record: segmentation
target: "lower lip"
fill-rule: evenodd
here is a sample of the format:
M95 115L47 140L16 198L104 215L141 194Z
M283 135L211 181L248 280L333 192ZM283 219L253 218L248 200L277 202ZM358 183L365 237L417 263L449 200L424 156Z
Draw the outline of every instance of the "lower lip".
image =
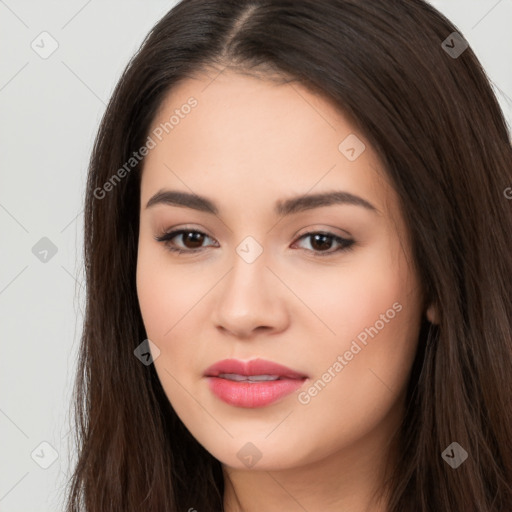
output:
M285 379L272 381L256 382L239 382L217 377L208 377L210 390L219 398L228 404L239 407L252 408L262 407L270 404L295 391L303 385L305 379Z

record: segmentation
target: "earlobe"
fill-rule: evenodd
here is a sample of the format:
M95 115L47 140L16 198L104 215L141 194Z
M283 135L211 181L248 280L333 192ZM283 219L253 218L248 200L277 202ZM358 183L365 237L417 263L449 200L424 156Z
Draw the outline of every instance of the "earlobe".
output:
M426 312L426 316L429 322L433 324L439 324L439 318L438 309L435 305L431 304L427 309Z

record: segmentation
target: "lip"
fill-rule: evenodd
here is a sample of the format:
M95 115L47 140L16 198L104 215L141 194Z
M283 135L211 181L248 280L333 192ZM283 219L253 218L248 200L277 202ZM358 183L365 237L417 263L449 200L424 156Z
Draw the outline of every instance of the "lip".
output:
M235 359L225 359L214 364L205 370L204 376L209 377L217 377L221 374L227 374L229 373L247 376L262 375L278 375L279 377L293 379L302 379L307 377L307 376L282 365L262 359L253 359L248 361L244 361Z
M232 359L226 359L216 363L205 370L204 376L208 381L209 387L213 394L226 403L237 407L254 408L266 406L277 401L301 387L308 376L282 365L262 359L255 359L247 361ZM237 374L242 376L269 375L279 376L279 380L254 382L229 380L220 376L224 374Z

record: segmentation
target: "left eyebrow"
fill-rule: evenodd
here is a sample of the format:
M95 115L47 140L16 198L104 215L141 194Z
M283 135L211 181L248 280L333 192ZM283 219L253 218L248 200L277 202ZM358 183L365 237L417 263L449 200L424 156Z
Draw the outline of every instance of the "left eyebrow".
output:
M377 208L369 202L359 196L343 191L334 191L330 192L298 196L288 199L276 202L275 211L277 215L284 216L290 215L307 210L339 204L345 204L359 206L371 211L378 213Z
M274 210L276 215L281 216L289 216L307 210L339 204L343 204L359 206L376 213L380 213L378 209L368 201L356 195L343 191L333 191L322 193L297 196L276 202ZM195 194L180 191L170 190L160 190L149 199L146 208L149 208L157 204L164 204L185 207L218 215L219 209L215 202L208 198Z

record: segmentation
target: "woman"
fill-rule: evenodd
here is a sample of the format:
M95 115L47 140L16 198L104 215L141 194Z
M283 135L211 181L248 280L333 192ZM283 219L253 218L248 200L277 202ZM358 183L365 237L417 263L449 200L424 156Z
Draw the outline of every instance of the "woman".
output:
M102 122L90 162L85 211L85 257L87 276L87 306L76 390L79 457L70 488L67 510L271 511L275 510L432 511L508 511L512 505L512 299L511 204L506 192L512 184L512 150L505 120L478 59L452 24L422 0L183 1L172 9L153 29L119 81Z

